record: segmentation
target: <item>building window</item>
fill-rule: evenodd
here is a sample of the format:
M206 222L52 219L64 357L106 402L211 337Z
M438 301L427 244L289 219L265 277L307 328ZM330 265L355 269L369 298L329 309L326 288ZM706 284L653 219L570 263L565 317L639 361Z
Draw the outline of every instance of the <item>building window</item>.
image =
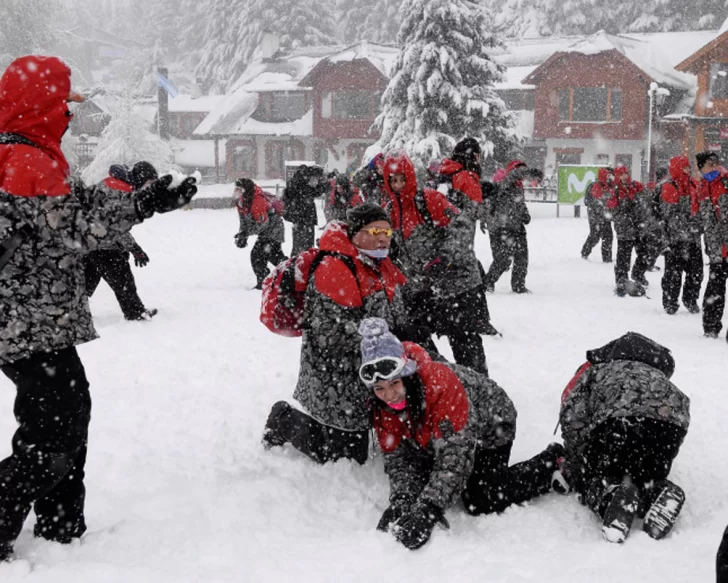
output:
M609 164L610 158L609 154L596 154L594 160L595 164L597 165L606 166Z
M728 63L711 63L710 80L710 86L709 90L711 98L718 99L728 99Z
M270 122L288 122L300 119L306 114L306 103L305 94L301 92L272 92Z
M523 90L513 89L511 90L503 90L498 92L507 109L513 111L523 111L521 110L532 111L535 109L535 91L529 90L527 91Z
M314 160L316 164L322 167L325 167L328 161L329 154L328 149L324 143L317 142L319 143L314 144L313 150L314 152Z
M617 154L615 157L615 166L624 166L627 168L631 176L632 170L632 160L633 158L631 154Z
M231 157L232 159L232 167L235 172L251 176L255 176L257 167L256 160L256 149L253 142L237 142L232 145Z
M374 92L368 91L342 90L344 91L335 91L332 95L333 105L331 113L333 118L337 119L352 120L370 120L375 118L375 105L378 99L378 94Z
M559 91L559 121L584 122L613 122L620 121L622 117L622 89L591 87L578 87Z
M556 162L557 166L564 165L581 164L581 153L563 152L556 152Z

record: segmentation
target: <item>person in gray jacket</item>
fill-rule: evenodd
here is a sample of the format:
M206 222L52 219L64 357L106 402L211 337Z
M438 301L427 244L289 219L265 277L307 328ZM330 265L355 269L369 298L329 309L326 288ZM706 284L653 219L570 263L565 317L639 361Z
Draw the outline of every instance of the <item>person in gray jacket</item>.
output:
M85 495L84 476L91 405L88 380L75 346L97 338L84 284L83 257L88 252L111 244L134 226L158 213L168 212L186 205L196 192L194 177L171 189L172 176L165 176L131 195L99 185L91 187L69 181L69 167L59 144L72 116L67 103L84 99L71 90L71 69L56 57L24 56L12 62L0 79L0 369L17 387L14 413L19 426L12 440L12 454L0 462L0 562L11 558L14 544L33 505L37 519L34 536L67 544L86 531L84 508Z
M380 318L366 318L358 326L362 337L360 379L371 392L373 423L384 458L384 467L390 482L389 504L376 527L381 531L392 531L396 539L412 551L428 542L436 522L446 523L444 514L460 497L469 515L497 513L550 491L558 460L564 456L563 446L555 443L531 459L509 466L510 455L516 432L516 410L510 398L500 386L486 376L463 366L433 361L425 349L414 343L401 341L390 332L386 322Z
M569 485L579 494L580 500L602 519L602 533L606 541L622 543L628 537L635 516L644 517L643 528L651 538L662 539L668 534L676 521L685 499L683 490L667 478L690 424L689 399L670 380L676 364L669 350L650 339L634 332L630 332L601 347L586 352L587 362L581 366L562 394L560 420L567 459L562 468Z

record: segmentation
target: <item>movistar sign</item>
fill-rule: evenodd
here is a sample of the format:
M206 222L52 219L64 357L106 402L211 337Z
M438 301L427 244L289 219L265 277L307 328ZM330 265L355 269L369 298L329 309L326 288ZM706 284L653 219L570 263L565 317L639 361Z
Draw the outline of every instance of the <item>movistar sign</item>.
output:
M598 170L602 166L582 165L561 165L558 169L558 204L582 204L584 196L589 185L596 180Z

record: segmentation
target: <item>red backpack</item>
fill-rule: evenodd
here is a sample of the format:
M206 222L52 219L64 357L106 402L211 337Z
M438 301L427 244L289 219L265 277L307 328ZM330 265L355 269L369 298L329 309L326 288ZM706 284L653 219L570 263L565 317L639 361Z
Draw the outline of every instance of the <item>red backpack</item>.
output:
M290 258L276 266L263 282L262 291L260 321L271 331L282 336L293 337L302 336L304 325L305 295L310 277L324 258L328 256L336 257L344 262L358 281L355 264L351 257L331 251L323 251L317 248L312 248Z
M270 204L275 214L279 216L283 216L285 212L285 205L282 200L278 198L274 195L270 193L265 191L261 191L264 197Z

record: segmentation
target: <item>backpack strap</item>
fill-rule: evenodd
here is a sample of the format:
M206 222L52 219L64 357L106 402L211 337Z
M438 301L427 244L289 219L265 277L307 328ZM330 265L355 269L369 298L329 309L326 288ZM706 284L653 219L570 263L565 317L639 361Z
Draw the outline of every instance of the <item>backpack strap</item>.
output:
M16 133L9 132L7 133L0 133L0 145L11 145L16 144L25 145L37 148L39 148L39 146L27 138L21 135Z
M312 261L309 273L309 279L325 257L333 257L340 260L348 267L355 279L357 284L357 288L361 290L356 268L354 261L351 257L334 251L330 251L322 250Z
M423 190L418 190L415 196L414 200L416 208L419 213L426 224L431 227L435 227L434 221L430 212L427 205Z

